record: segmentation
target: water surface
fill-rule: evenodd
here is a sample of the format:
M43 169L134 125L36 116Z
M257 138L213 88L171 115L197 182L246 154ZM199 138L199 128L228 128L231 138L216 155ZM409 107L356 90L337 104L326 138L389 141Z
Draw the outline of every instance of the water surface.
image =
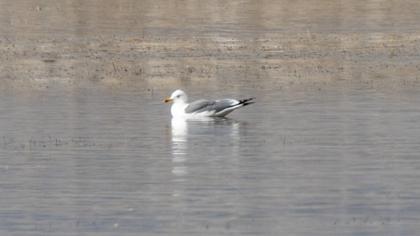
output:
M229 119L203 120L172 120L169 115L169 108L160 100L172 91L85 89L64 90L54 89L23 94L11 91L0 94L1 161L0 170L0 230L1 234L35 235L415 235L420 233L420 191L418 187L419 171L420 97L415 89L390 93L386 93L362 87L348 88L337 87L323 90L296 91L292 90L274 91L253 90L245 87L235 92L186 88L192 98L198 98L208 93L208 97L223 95L237 97L247 93L257 97L257 103L232 113Z

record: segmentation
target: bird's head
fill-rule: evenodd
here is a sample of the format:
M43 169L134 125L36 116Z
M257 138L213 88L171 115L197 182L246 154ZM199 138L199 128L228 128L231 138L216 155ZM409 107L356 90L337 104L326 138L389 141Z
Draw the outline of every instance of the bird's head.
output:
M173 92L170 97L166 98L164 101L166 103L175 102L173 103L182 102L186 103L188 99L188 98L185 92L181 90L177 90Z

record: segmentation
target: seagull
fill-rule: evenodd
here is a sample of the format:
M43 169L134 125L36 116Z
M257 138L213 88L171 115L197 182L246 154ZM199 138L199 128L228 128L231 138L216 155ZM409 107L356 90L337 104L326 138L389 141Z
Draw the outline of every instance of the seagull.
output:
M170 97L166 98L164 101L166 104L172 102L171 111L172 117L194 118L211 117L223 117L235 110L241 107L254 103L254 98L250 98L238 100L234 99L230 99L210 100L202 99L194 101L195 102L188 103L188 98L185 92L178 89L173 92Z

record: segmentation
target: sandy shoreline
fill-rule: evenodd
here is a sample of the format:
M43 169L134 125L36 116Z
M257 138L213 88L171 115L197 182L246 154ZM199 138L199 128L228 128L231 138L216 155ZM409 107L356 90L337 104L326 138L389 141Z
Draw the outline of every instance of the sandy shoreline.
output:
M239 82L261 87L282 87L317 82L328 83L338 81L349 81L353 83L363 83L379 87L407 87L418 85L420 65L420 33L411 27L416 16L397 11L388 12L395 21L391 25L382 14L393 7L388 1L383 6L389 4L389 9L380 5L364 5L358 1L354 1L368 21L357 27L357 23L363 19L351 19L361 13L348 10L336 14L337 9L345 9L349 6L332 5L321 11L315 11L317 5L313 3L300 10L298 16L290 15L283 7L277 12L270 8L280 8L282 4L266 2L264 6L227 4L227 12L240 11L234 16L223 14L213 17L207 22L200 18L200 11L206 14L213 11L200 8L187 10L185 20L170 6L155 3L126 1L120 5L113 22L104 15L110 10L102 5L101 14L94 14L97 6L92 3L82 7L75 5L49 5L50 1L36 1L9 6L9 24L5 23L1 26L3 32L0 36L0 87L18 86L35 87L53 83L71 86L87 82L115 86L169 86L187 84L220 83L233 86ZM69 21L69 29L60 13L76 13ZM213 10L223 12L223 6L216 5ZM174 11L172 19L161 18ZM296 10L304 3L291 6ZM260 12L247 12L247 10L260 9ZM11 15L10 11L15 8L17 14ZM161 6L160 12L152 7ZM8 1L3 1L0 5L6 5ZM342 20L335 23L329 20Z

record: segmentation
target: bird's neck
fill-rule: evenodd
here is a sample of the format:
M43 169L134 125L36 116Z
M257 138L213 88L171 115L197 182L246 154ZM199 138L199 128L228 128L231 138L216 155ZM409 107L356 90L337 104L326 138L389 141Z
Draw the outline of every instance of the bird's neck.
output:
M171 113L173 117L177 117L182 116L186 113L184 111L187 105L188 107L188 104L186 102L182 101L178 101L174 103L173 104L171 107Z

